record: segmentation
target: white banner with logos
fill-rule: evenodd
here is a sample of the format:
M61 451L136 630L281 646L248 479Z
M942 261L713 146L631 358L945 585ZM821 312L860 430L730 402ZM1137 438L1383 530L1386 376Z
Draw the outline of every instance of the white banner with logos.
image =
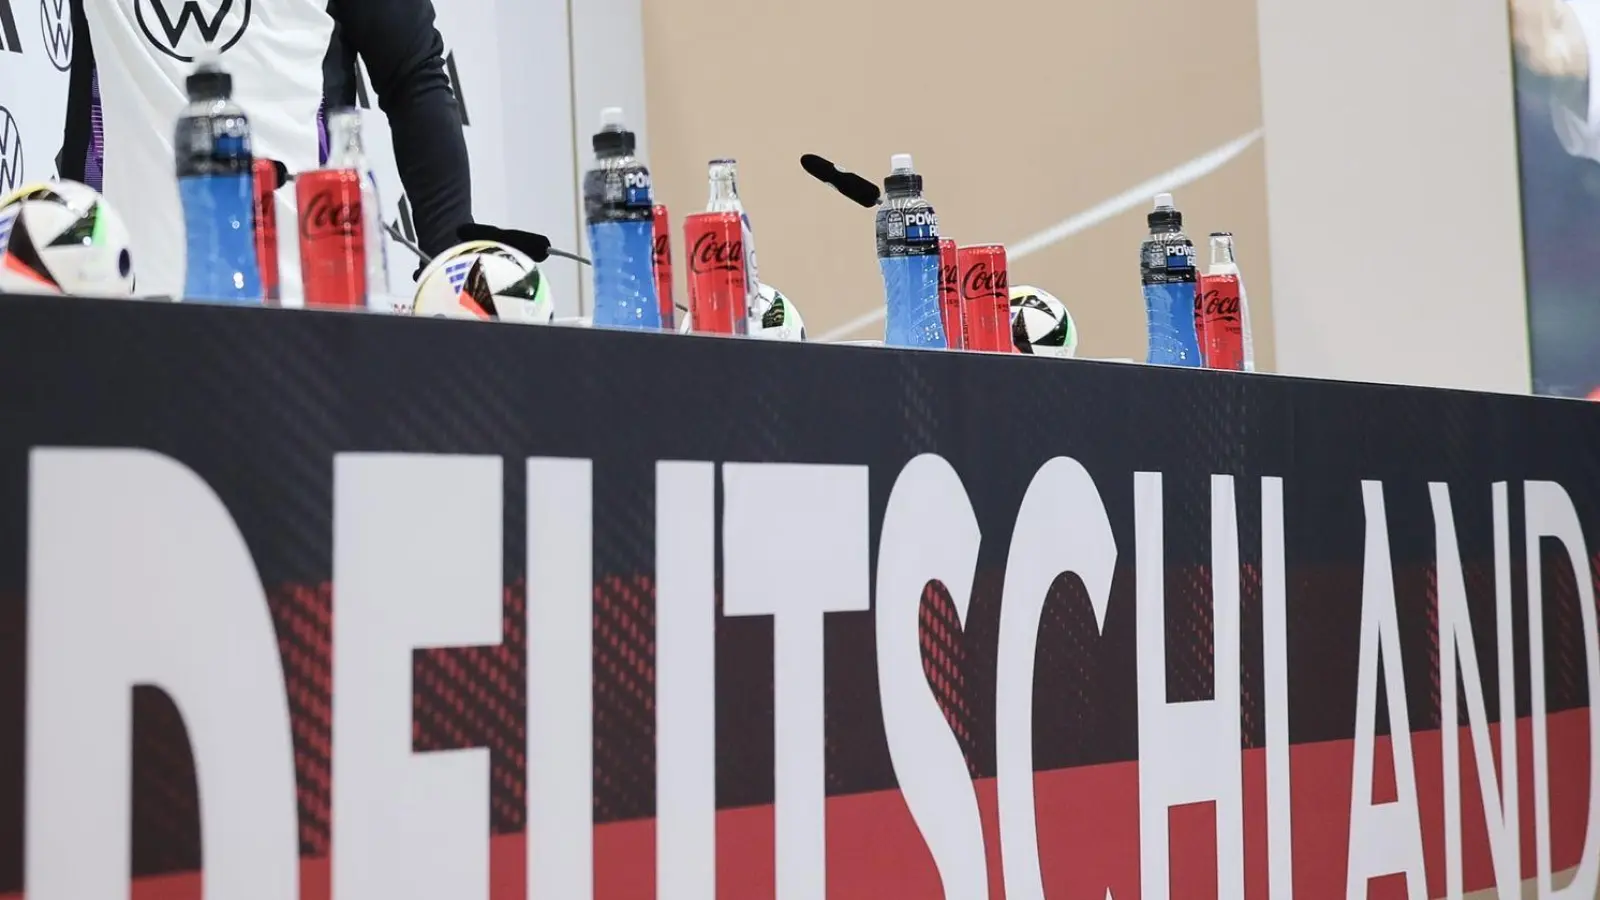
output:
M446 45L446 69L462 107L472 171L474 215L480 222L547 233L557 248L579 248L575 152L579 138L574 129L572 76L567 6L560 0L435 0L437 25ZM69 0L0 0L0 194L28 181L54 179L66 108L73 36ZM365 91L367 146L380 187L386 218L411 234L410 208L399 179L386 117L378 109L377 98ZM578 312L580 273L576 264L554 259L546 268L560 315ZM409 292L417 259L392 241L388 248L392 291ZM155 0L179 7L172 19L181 19L192 4L203 19L215 15L221 0ZM613 65L615 60L596 60L594 68ZM642 59L628 68L639 71L642 85Z

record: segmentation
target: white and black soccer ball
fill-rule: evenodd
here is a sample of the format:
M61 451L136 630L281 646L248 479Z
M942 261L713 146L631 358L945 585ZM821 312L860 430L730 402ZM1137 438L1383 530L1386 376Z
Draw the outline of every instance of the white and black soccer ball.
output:
M26 185L0 198L0 292L36 293L128 298L134 293L135 279L128 232L120 217L93 188L70 180Z
M1014 346L1019 353L1051 357L1068 358L1075 356L1078 340L1078 333L1070 313L1063 303L1050 293L1034 287L1024 285L1011 288L1010 295L1011 328Z
M554 319L554 305L548 284L537 264L524 253L498 242L481 240L467 242L448 249L433 259L419 278L410 313L415 316L489 320L542 324L549 324Z
M805 326L800 311L782 292L766 284L760 284L757 308L752 311L748 329L750 335L766 340L799 341L806 340Z

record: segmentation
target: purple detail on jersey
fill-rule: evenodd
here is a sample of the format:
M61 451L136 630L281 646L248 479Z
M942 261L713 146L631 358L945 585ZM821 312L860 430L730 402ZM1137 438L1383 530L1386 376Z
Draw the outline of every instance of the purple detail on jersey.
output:
M319 166L326 165L330 151L330 144L326 119L326 106L325 101L319 108L317 115L317 126L319 142Z
M92 131L91 142L85 161L85 184L97 191L103 190L104 136L104 129L101 94L98 82L98 72L96 68L91 74L91 117Z

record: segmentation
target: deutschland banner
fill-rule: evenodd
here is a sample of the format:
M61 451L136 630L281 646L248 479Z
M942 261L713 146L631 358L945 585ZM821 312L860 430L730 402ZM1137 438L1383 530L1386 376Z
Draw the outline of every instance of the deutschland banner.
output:
M1600 547L1600 406L1573 402L1094 363L344 315L8 297L0 308L0 897L57 900L197 898L280 900L695 900L1456 897L1595 897L1600 879L1600 721L1588 709L1600 676L1595 590Z

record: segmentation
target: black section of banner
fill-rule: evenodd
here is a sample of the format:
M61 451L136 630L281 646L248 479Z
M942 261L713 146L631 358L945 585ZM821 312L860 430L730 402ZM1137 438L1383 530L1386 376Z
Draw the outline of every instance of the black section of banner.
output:
M977 585L964 631L939 590L924 601L924 666L977 776L993 775L996 651L1004 566L1018 507L1036 470L1052 456L1072 456L1093 475L1110 517L1119 559L1103 634L1075 577L1057 581L1040 628L1033 703L1035 764L1041 771L1137 757L1134 472L1163 473L1168 699L1210 697L1210 476L1235 475L1243 578L1242 712L1246 746L1263 744L1260 477L1284 478L1291 734L1297 744L1352 736L1365 530L1361 480L1384 482L1412 728L1438 728L1438 653L1432 582L1434 544L1428 482L1449 482L1484 680L1495 684L1490 483L1509 481L1519 712L1528 715L1525 573L1522 557L1522 480L1556 480L1573 496L1591 549L1600 548L1600 407L1583 403L1087 362L787 344L303 312L8 297L0 305L0 619L0 893L21 886L25 668L28 451L45 446L143 447L193 468L217 493L242 532L270 596L281 645L298 645L330 629L332 456L354 451L496 455L504 458L506 613L518 636L498 648L419 653L416 683L417 750L486 745L492 752L495 832L520 831L523 571L526 456L559 456L594 460L596 821L653 815L654 476L658 459L868 465L874 563L887 498L901 467L918 453L940 453L961 475L983 532ZM720 808L772 802L772 628L766 620L721 618L717 629L717 797ZM833 614L826 623L827 777L831 795L894 786L882 725L871 613ZM145 696L135 704L135 871L179 870L198 858L192 767L172 708ZM298 732L324 735L329 673L325 653L286 663L296 717L303 850L327 852L326 755ZM1546 651L1551 711L1588 705L1575 583L1563 556L1546 547ZM485 684L483 725L466 723L441 706L446 678ZM1484 691L1491 718L1499 718L1496 690ZM617 663L644 658L650 674Z

